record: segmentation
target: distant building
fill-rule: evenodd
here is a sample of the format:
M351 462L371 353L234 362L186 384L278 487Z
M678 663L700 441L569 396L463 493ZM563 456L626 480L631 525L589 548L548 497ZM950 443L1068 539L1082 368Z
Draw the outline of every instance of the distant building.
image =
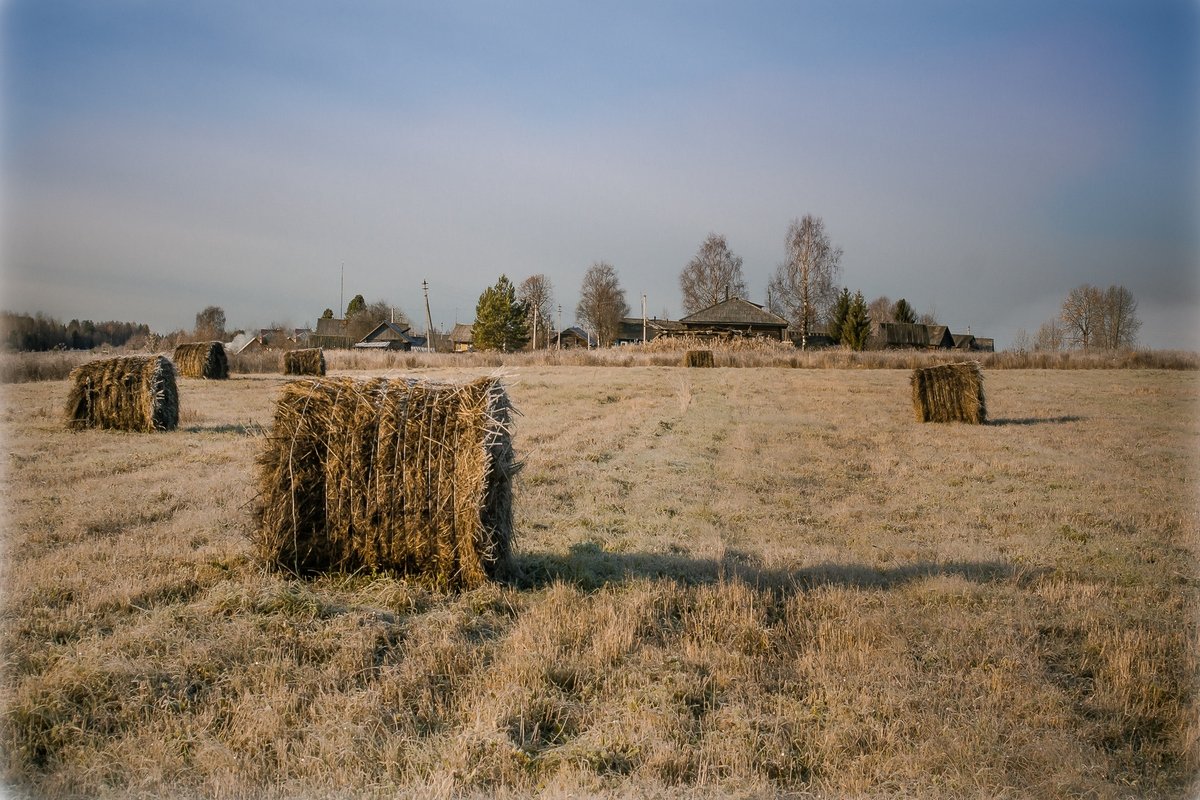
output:
M473 324L457 323L448 335L454 352L466 352L474 350L473 341Z
M733 297L682 318L678 321L687 334L701 336L737 335L766 337L786 341L788 324L787 320L766 310L762 306L738 297Z
M378 349L387 350L410 351L414 344L414 338L409 333L410 327L401 323L387 322L381 322L353 346L357 349Z
M322 318L317 321L317 330L309 336L309 346L330 349L348 349L352 343L348 330L348 325L346 319L330 318Z

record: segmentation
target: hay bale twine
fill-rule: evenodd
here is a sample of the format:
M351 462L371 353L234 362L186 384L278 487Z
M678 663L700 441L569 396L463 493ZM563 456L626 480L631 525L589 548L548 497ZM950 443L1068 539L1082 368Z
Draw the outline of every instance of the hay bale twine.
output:
M160 356L130 356L92 361L79 366L70 373L71 386L66 407L67 427L76 430L91 428L144 432L176 429L179 417L179 400L174 367L168 358Z
M684 367L696 367L709 368L714 367L713 351L709 350L690 350L685 352L684 363Z
M986 424L986 408L980 363L972 361L915 369L911 377L913 409L919 422L964 422L974 424Z
M287 351L284 354L284 373L288 375L305 375L324 376L326 372L326 363L322 348L307 348Z
M228 360L223 344L217 341L179 344L175 349L173 358L180 375L186 377L210 379L227 379L229 375Z
M259 495L253 539L258 558L267 565L301 574L334 570L385 569L422 577L441 587L471 587L502 574L509 564L512 535L512 480L519 468L514 456L511 433L513 409L499 378L485 378L462 384L440 384L407 379L378 378L365 381L338 377L298 380L287 385L276 405L273 429L259 457Z

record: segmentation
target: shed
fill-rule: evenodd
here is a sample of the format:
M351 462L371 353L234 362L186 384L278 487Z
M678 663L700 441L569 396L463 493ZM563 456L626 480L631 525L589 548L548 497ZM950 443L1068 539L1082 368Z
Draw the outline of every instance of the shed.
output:
M355 345L355 348L370 349L379 349L408 351L412 349L413 339L408 335L409 327L400 323L386 322L381 322Z
M457 323L451 331L449 337L454 352L467 352L473 350L473 324Z

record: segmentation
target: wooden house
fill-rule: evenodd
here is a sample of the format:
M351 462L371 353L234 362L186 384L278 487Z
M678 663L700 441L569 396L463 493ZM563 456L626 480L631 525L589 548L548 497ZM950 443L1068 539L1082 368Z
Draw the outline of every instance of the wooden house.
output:
M473 351L473 324L457 323L448 335L452 346L453 352L466 352Z
M951 349L956 346L947 326L903 323L892 323L882 322L873 324L873 338L876 346L883 349Z
M308 338L308 346L328 349L349 348L352 344L346 320L335 318L322 318L317 320L317 328Z
M733 297L678 320L686 334L701 336L714 336L733 335L766 337L787 341L788 321L766 310L762 306L738 297Z
M643 321L646 342L652 341L660 335L677 335L684 332L685 328L680 322L655 318L644 319L628 317L621 320L614 344L619 345L638 344L643 342Z
M554 340L560 349L569 349L594 347L598 346L597 340L594 336L590 335L581 328L577 326L573 326L563 330Z
M353 346L357 349L372 349L410 351L414 343L413 337L409 335L409 326L392 322L381 322Z

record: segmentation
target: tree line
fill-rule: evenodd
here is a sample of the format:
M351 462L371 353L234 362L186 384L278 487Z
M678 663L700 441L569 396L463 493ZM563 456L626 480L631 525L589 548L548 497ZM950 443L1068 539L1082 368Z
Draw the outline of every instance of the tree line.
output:
M105 321L101 322L73 319L66 323L40 313L32 315L24 313L0 312L0 339L6 349L18 351L45 351L57 349L90 349L102 346L120 347L125 346L140 346L149 340L152 335L148 325L134 322Z

